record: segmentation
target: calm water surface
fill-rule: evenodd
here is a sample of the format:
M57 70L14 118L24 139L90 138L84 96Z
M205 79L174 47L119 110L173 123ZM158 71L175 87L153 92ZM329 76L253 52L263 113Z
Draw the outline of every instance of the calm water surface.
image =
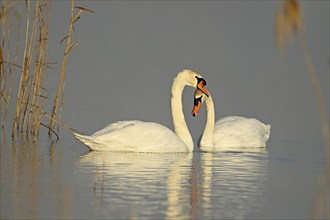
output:
M207 153L196 151L192 153L182 154L114 153L88 152L87 148L68 134L62 135L62 140L56 143L45 137L34 143L18 135L14 140L8 135L1 133L1 219L29 218L36 219L81 218L92 219L197 219L294 218L307 219L315 210L316 200L326 200L328 194L324 191L318 192L318 178L327 170L323 146L314 146L304 143L284 141L271 141L267 149L244 152L229 152ZM320 213L327 214L329 209L322 209Z

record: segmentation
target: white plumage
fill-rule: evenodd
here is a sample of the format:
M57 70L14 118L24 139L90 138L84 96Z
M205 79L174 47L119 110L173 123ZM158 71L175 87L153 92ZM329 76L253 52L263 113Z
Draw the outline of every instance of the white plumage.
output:
M236 147L243 148L257 148L266 147L266 144L270 136L270 125L266 125L254 118L248 118L236 116L229 116L220 119L215 123L214 132L214 141L216 149L232 148Z
M193 151L193 141L186 124L182 108L182 94L183 90L186 85L196 88L197 87L207 92L207 90L203 87L205 82L199 74L191 70L184 70L179 72L173 82L172 88L171 105L172 114L175 133L163 125L152 122L144 122L136 120L126 121L119 121L111 124L89 136L80 134L76 132L73 133L74 136L88 146L90 150L101 151L110 151L141 152L155 152L160 153L189 152Z
M163 125L152 122L132 121L119 121L109 125L101 130L96 132L90 136L74 133L75 137L87 145L91 150L102 151L115 151L122 152L120 151L135 152L157 152L161 153L166 152L187 152L188 150L184 142L172 131Z
M215 117L214 106L211 94L207 97L202 93L198 89L195 92L195 105L193 111L193 115L196 116L200 108L201 104L205 102L206 106L207 115L207 119L204 131L200 139L200 143L199 144L202 151L207 151L240 150L247 150L253 148L265 148L270 136L270 129L271 127L268 123L267 125L254 118L248 118L237 116L230 116L222 118L215 122Z

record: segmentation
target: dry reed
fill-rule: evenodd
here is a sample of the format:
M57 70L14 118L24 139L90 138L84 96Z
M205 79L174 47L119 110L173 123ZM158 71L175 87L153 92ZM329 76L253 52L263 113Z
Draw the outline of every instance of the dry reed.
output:
M285 0L276 14L275 26L276 28L276 42L278 47L284 52L285 41L297 35L299 37L300 45L304 58L304 59L311 82L316 101L316 104L319 114L320 123L326 158L328 170L327 171L327 175L329 179L329 151L330 146L329 127L328 113L327 113L325 105L324 97L322 93L320 81L319 81L312 57L304 34L303 17L303 13L297 0ZM326 207L329 207L329 197L328 197L326 202L321 196L329 196L329 181L324 178L324 174L321 174L319 178L323 183L319 183L313 207L311 211L311 219L329 217L329 213L325 213Z
M84 11L93 12L87 8L75 6L74 0L71 3L71 13L69 30L67 36L64 38L67 42L64 54L55 97L51 113L51 121L49 126L42 123L42 119L46 112L47 101L50 100L48 89L48 71L55 62L49 62L48 57L48 36L50 24L52 1L40 0L20 2L12 2L8 0L4 0L1 4L0 13L1 31L0 60L0 92L1 96L0 107L0 117L2 120L2 129L7 124L8 110L12 104L14 108L14 118L12 124L12 137L17 131L26 132L26 137L33 136L33 140L38 137L40 126L48 127L49 133L54 133L53 127L55 118L57 117L57 110L60 102L60 113L62 112L63 104L65 74L69 52L77 45L77 41L71 42L71 35L74 23L78 20L80 16ZM13 84L18 85L16 100L11 101L15 93ZM10 29L13 23L18 26L15 32ZM13 38L16 40L15 49L11 48ZM22 20L22 7L26 10L26 14ZM18 36L12 36L14 32ZM22 32L22 26L25 32ZM17 64L21 61L21 65Z
M12 88L14 79L14 74L16 70L17 67L21 67L17 65L17 61L18 57L20 42L20 33L22 20L21 17L21 9L20 7L18 13L15 9L15 7L13 7L13 12L15 16L17 19L17 27L18 25L17 32L17 36L15 48L15 53L14 62L12 63L8 63L7 67L10 71L11 73L11 77L9 81L9 87L7 93L4 95L8 95L4 98L6 98L6 103L5 110L2 123L2 128L4 128L6 119L7 117L8 109L11 97ZM8 46L8 54L10 54L10 50ZM1 59L1 63L3 64L3 59ZM10 28L8 28L8 32L10 32ZM10 60L8 55L7 60ZM3 90L4 92L5 87L4 85ZM6 77L3 78L6 79ZM1 106L1 101L0 104Z
M63 98L65 85L65 78L67 62L67 58L71 50L77 45L77 40L72 43L71 42L71 36L73 28L74 23L79 19L81 14L85 11L89 12L93 12L94 11L88 9L85 7L75 7L75 6L74 1L75 0L72 0L71 11L71 16L68 33L66 37L61 41L66 40L66 44L65 51L63 58L62 66L58 83L58 85L55 99L51 115L51 118L49 127L52 129L54 128L54 124L55 120L54 120L56 116L60 99L62 100L60 110L60 115L62 111L63 102ZM76 13L75 14L74 10L76 8L80 10ZM51 130L49 130L49 134L51 134Z

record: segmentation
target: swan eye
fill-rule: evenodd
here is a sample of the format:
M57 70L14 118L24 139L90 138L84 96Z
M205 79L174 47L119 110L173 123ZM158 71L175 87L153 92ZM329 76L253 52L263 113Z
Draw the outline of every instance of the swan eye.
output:
M194 77L197 79L197 86L201 81L204 87L206 85L206 81L202 78L200 78L197 76Z
M206 86L206 82L205 79L201 78L200 78L197 76L194 77L197 79L197 86L199 83L203 83L203 86Z

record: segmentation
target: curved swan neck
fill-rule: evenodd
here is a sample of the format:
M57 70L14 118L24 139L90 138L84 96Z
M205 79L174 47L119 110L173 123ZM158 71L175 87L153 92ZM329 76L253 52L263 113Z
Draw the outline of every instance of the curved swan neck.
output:
M171 107L174 129L177 136L185 143L187 147L189 152L193 152L193 141L186 123L185 118L183 111L182 100L182 96L183 90L186 84L185 79L185 75L181 71L174 80L172 87Z
M207 115L207 120L202 137L200 141L200 144L201 150L206 150L212 148L213 148L214 144L213 138L215 121L215 114L213 101L210 93L209 96L205 100Z

